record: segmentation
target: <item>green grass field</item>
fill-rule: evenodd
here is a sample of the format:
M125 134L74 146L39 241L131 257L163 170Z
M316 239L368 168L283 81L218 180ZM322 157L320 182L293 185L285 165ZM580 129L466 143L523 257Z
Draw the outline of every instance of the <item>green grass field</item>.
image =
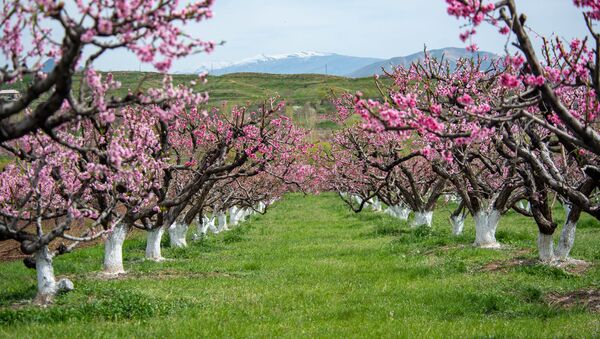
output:
M101 269L102 246L88 248L57 258L56 274L69 276L76 284L76 291L58 297L55 305L44 310L21 303L35 296L35 272L16 262L0 264L0 337L8 337L199 337L474 337L591 337L600 335L600 317L580 307L565 309L548 304L545 297L550 293L561 293L588 287L600 288L600 247L600 224L585 215L580 224L573 256L595 264L584 273L576 274L534 263L493 270L487 268L514 258L534 259L536 230L532 221L513 214L504 217L498 231L498 240L507 245L501 250L483 250L470 246L474 236L472 220L467 221L465 235L452 238L447 220L450 210L441 207L435 214L433 228L412 230L406 224L381 213L366 212L355 214L349 211L335 195L305 196L293 194L276 203L265 216L256 216L234 230L191 245L185 250L165 250L164 255L172 260L161 263L143 261L145 241L135 236L126 242L125 252L127 276L116 280L102 280L97 273Z
M322 115L336 111L330 100L346 92L353 93L361 91L368 97L376 98L381 97L372 78L361 78L355 79L342 77L313 74L284 75L255 73L236 73L220 76L210 76L206 84L198 83L192 86L191 81L197 80L197 75L172 75L174 84L185 84L192 87L197 91L209 91L209 106L230 108L235 105L246 105L254 108L269 99L277 96L286 102L286 115L292 118L297 125L314 130L321 134L313 136L315 140L340 126L328 120ZM141 89L161 87L163 76L157 73L133 72L113 72L114 78L122 83L122 87L114 93L123 96L130 90L134 92L138 89L138 84L142 83ZM27 83L32 80L27 76L23 81L3 87L24 91ZM74 86L76 93L81 75L77 73L74 78Z

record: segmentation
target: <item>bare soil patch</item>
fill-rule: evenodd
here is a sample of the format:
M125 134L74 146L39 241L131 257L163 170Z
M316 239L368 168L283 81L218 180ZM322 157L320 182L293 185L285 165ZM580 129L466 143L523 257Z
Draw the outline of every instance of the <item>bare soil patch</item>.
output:
M551 293L546 296L546 301L552 306L569 309L575 307L582 307L591 312L600 313L600 289L588 288L565 293Z
M569 274L582 275L586 273L593 264L582 260L570 259L563 261L557 261L550 263L541 262L540 260L520 256L506 260L493 261L486 264L481 268L481 271L486 272L506 272L514 267L525 266L546 265L561 269Z

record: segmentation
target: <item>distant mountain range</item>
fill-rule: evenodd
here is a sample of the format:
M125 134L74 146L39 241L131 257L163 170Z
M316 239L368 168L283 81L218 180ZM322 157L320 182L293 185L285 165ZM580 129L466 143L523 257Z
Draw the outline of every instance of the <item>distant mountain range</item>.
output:
M410 66L412 63L423 60L425 56L424 52L420 52L406 56L392 58L387 60L379 61L348 73L347 76L356 78L361 77L367 77L376 74L382 74L384 69L388 72L392 70L394 66ZM463 48L455 48L452 47L427 51L429 55L439 60L443 58L444 60L449 62L451 68L455 68L458 60L461 58L479 57L484 59L483 68L489 66L492 60L498 57L496 54L484 51L470 52Z
M424 59L424 52L388 59L349 56L330 53L308 52L301 52L292 54L274 55L263 55L233 63L220 63L211 67L203 67L193 71L195 73L206 71L213 75L221 75L233 73L245 73L298 74L324 74L351 77L367 77L382 73L382 67L389 71L395 66L407 66L414 62ZM450 48L428 50L429 54L438 59L442 57L450 63L451 67L455 66L458 59L462 57L484 57L489 61L499 56L492 53L483 51L472 53L463 48ZM193 73L191 72L180 72L184 73Z
M349 70L354 70L362 68L375 62L381 61L381 59L375 58L355 57L329 53L307 52L298 52L298 53L275 55L262 55L252 58L229 64L222 65L211 70L204 68L200 70L205 70L214 75L218 75L247 72L281 74L327 74L331 75L344 76L348 75Z

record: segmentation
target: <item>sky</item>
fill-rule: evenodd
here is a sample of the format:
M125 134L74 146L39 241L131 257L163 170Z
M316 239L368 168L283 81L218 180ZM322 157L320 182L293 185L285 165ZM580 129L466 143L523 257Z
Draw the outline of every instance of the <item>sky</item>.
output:
M429 49L466 46L458 38L463 22L447 15L445 0L219 0L215 0L213 19L186 27L186 31L205 40L224 41L224 45L217 47L213 53L190 56L175 63L172 71L188 71L222 62L233 62L263 54L267 55L292 53L302 51L314 51L357 56L387 58L406 55L422 51L425 44ZM587 32L580 10L574 7L572 0L517 0L518 9L528 15L527 23L536 34L547 35L554 33L566 39L585 36ZM502 54L507 37L498 34L496 29L483 23L474 39L482 50ZM97 65L103 70L139 70L141 64L133 57L120 52L104 55ZM146 66L141 70L150 70Z

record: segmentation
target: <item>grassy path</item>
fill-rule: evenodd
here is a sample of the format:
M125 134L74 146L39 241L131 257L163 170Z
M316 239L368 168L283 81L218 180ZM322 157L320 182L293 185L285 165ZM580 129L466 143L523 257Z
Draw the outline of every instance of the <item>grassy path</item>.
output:
M534 259L535 228L529 221L513 215L503 219L498 236L510 248L499 251L475 249L469 246L473 238L472 224L467 223L468 232L460 238L450 237L447 219L448 212L442 209L435 214L433 230L410 230L403 224L382 214L349 212L333 194L319 196L290 195L275 205L267 215L255 217L235 230L180 250L165 250L164 256L175 260L159 263L143 262L144 241L135 237L127 241L125 251L127 276L117 280L101 280L96 274L101 264L102 251L100 247L84 249L57 259L55 272L73 277L77 291L60 297L54 307L44 310L13 306L16 301L31 298L35 294L34 273L19 262L0 264L0 337L123 336L176 337L415 337L527 336L531 337L600 335L600 316L581 309L563 310L548 306L544 299L546 293L600 285L600 272L596 265L581 276L538 265L528 265L489 271L490 264L515 258ZM595 222L585 218L579 231L574 255L596 263L600 260L598 245L600 229Z

